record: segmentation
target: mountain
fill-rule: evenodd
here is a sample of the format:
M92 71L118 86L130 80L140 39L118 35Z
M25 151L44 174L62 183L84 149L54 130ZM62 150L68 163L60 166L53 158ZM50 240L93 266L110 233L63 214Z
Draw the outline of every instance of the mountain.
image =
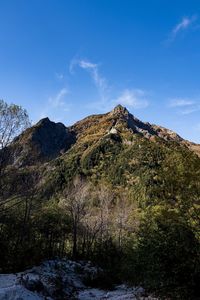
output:
M200 145L192 143L183 139L179 135L172 131L163 127L141 121L135 117L124 107L118 105L110 112L105 114L89 116L69 127L67 127L61 123L55 123L46 118L42 119L38 123L21 134L5 149L1 151L1 154L6 152L7 159L4 163L7 165L13 165L19 167L23 167L29 165L33 165L47 162L61 156L69 150L72 146L76 146L84 141L88 140L91 144L99 141L103 138L110 135L120 139L125 143L130 143L129 139L135 135L154 141L157 139L179 143L180 145L184 145L191 149L198 154L200 153Z
M7 147L0 151L1 172L0 181L0 270L7 272L15 272L39 263L44 259L67 256L76 259L89 259L106 269L109 278L116 282L127 281L137 285L141 285L166 299L199 299L200 262L199 258L200 246L200 184L200 145L185 140L174 132L163 127L140 121L124 107L118 105L112 111L105 114L89 116L69 127L62 124L52 122L46 117L20 135ZM101 279L106 287L109 281Z
M45 119L40 120L37 124L30 128L14 139L10 146L3 150L4 153L5 151L9 160L4 163L21 167L25 165L30 165L35 164L38 162L46 162L59 156L63 152L64 152L70 148L74 141L74 137L65 126L61 123L56 123L52 122L47 118L43 118Z
M163 157L162 162L164 163L167 152L185 152L187 156L193 157L195 152L198 156L200 152L200 145L192 143L183 139L176 133L163 127L140 121L128 111L125 107L118 105L112 111L105 114L95 115L91 115L69 127L67 127L61 123L55 123L46 118L41 120L35 125L25 131L20 135L7 147L0 151L0 159L2 167L6 170L1 190L4 199L24 191L24 175L29 183L28 188L33 188L36 193L42 193L43 197L48 198L61 191L64 183L69 184L78 173L81 176L86 176L89 180L100 181L104 179L112 184L125 185L131 186L131 182L136 181L135 169L132 167L138 165L138 172L145 157L149 154L149 159L153 154L155 161L158 150ZM141 176L144 171L141 168ZM145 171L149 174L149 169Z

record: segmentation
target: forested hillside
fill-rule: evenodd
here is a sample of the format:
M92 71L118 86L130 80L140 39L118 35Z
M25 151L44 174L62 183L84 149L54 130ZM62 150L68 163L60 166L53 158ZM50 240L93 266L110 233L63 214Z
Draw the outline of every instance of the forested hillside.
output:
M86 259L95 262L106 270L108 277L102 281L102 285L110 285L114 282L126 281L136 285L141 285L165 299L200 299L199 283L200 279L200 169L199 146L186 141L175 133L162 127L142 122L129 113L127 109L119 105L112 111L106 114L90 116L67 128L63 124L52 122L47 118L29 128L0 150L1 175L0 190L0 272L9 272L18 271L39 263L44 259L67 256L75 259Z

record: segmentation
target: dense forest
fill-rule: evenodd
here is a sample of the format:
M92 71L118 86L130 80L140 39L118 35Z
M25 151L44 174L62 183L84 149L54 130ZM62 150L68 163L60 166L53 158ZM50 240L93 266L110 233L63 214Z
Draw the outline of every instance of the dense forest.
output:
M130 114L125 108L118 106L110 114L91 116L68 128L59 123L55 124L46 118L30 128L27 113L21 107L9 106L2 100L0 106L0 135L1 139L0 162L0 272L15 272L37 264L46 259L58 257L67 257L76 260L90 260L105 269L107 274L106 280L102 278L98 281L108 287L117 282L127 282L131 284L144 286L148 290L154 292L163 299L200 299L199 283L200 279L200 157L190 149L189 143L177 136L173 137L156 126L141 122ZM12 133L3 131L11 123Z

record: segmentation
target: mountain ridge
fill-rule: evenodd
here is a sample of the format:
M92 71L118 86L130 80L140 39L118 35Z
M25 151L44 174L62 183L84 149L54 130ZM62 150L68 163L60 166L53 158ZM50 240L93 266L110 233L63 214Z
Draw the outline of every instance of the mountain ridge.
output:
M125 135L129 136L136 134L153 141L156 139L163 139L161 140L176 142L187 147L198 155L200 156L200 145L185 140L173 131L165 128L161 126L141 121L129 112L126 108L119 104L111 111L105 114L91 115L79 121L68 127L61 123L56 123L51 121L47 118L42 119L13 140L13 141L6 149L9 158L6 163L11 165L22 166L47 162L58 157L66 152L75 144L84 140L97 141L107 135L111 134L116 136L121 136L126 141ZM4 148L1 152L5 152Z

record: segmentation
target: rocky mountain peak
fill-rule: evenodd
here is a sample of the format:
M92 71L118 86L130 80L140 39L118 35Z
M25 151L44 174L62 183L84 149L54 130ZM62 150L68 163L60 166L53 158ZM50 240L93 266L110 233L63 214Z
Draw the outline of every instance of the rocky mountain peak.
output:
M26 130L13 141L10 146L3 150L7 152L8 162L9 163L17 166L32 165L43 162L43 163L54 159L63 153L70 148L75 141L74 135L64 124L51 121L47 118L42 118L37 124Z
M46 118L42 118L41 121L40 119L36 125L41 125L50 124L51 122L49 118L48 117L44 117Z
M124 107L120 104L116 106L111 112L111 114L115 115L126 116L130 113L129 112L126 107Z
M89 144L94 144L100 142L102 138L106 136L110 133L113 135L120 135L125 139L125 135L138 135L147 139L155 140L156 138L167 141L173 141L184 145L191 149L199 155L200 146L186 141L174 132L166 128L141 121L129 112L126 107L119 104L111 111L105 114L88 116L84 119L79 121L70 127L66 127L64 124L52 122L49 118L43 118L35 125L28 129L16 138L14 140L8 148L4 149L2 153L7 152L8 159L4 164L19 166L32 165L47 162L58 157L68 151L74 144L87 146Z

